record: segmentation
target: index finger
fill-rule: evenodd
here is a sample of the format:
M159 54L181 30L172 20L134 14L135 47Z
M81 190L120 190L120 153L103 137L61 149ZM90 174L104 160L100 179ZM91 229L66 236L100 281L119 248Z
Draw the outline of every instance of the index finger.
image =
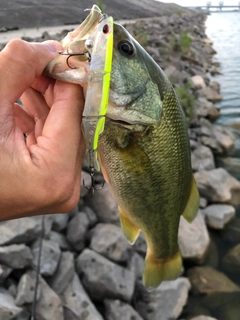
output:
M53 41L48 41L44 43L29 43L19 39L15 39L10 41L4 49L0 53L0 100L14 103L21 95L33 82L35 78L41 75L46 65L56 57L61 47L60 43Z

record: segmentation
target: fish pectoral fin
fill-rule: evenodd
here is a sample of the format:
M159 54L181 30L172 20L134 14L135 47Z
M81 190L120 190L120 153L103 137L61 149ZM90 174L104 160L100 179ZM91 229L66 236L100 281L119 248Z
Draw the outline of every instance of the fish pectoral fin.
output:
M193 175L192 177L192 181L190 193L189 198L183 213L182 214L185 219L190 223L192 222L196 215L198 211L199 207L199 194L196 183Z
M130 244L133 245L137 239L139 235L140 229L134 225L132 221L127 217L123 210L119 207L120 219L122 229L125 236Z
M158 287L161 283L163 281L176 279L181 273L182 269L182 260L180 250L178 250L176 254L166 259L159 259L154 257L154 256L148 248L143 275L143 283L145 287L149 290L151 290Z

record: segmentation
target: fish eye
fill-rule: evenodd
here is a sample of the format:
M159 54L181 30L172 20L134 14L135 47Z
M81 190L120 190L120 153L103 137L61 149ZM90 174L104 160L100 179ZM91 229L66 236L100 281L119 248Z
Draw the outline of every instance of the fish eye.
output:
M122 54L126 56L132 56L134 53L134 48L131 42L127 41L128 40L123 40L118 43L118 48L121 54Z

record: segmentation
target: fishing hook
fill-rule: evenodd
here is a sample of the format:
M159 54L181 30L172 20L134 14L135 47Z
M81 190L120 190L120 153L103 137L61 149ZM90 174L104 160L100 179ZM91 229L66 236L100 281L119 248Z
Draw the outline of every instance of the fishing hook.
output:
M90 167L91 184L91 186L89 186L89 187L85 185L85 181L83 179L83 185L87 190L91 190L91 194L92 196L94 195L94 191L96 190L100 190L104 187L104 183L103 181L102 186L98 187L97 188L95 182L94 178L95 172L94 173L94 168L92 167Z
M67 51L59 51L59 54L62 55L68 55L67 59L66 60L67 66L71 69L77 69L77 67L73 67L69 64L69 60L72 56L87 55L88 62L90 63L91 61L91 53L90 55L89 51L78 52L72 53L68 52L68 48Z

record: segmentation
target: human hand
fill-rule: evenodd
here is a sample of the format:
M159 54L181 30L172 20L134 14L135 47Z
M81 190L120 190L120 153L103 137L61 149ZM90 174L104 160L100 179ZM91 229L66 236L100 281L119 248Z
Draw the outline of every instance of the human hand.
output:
M66 212L75 207L79 199L80 191L80 177L83 158L85 151L85 146L81 132L81 117L84 103L82 90L80 86L53 80L42 74L44 69L49 62L55 58L61 48L60 44L56 42L36 43L29 43L17 39L11 41L0 53L0 220L4 220L32 215L60 212ZM20 97L26 110L14 102ZM25 144L23 132L27 136Z

